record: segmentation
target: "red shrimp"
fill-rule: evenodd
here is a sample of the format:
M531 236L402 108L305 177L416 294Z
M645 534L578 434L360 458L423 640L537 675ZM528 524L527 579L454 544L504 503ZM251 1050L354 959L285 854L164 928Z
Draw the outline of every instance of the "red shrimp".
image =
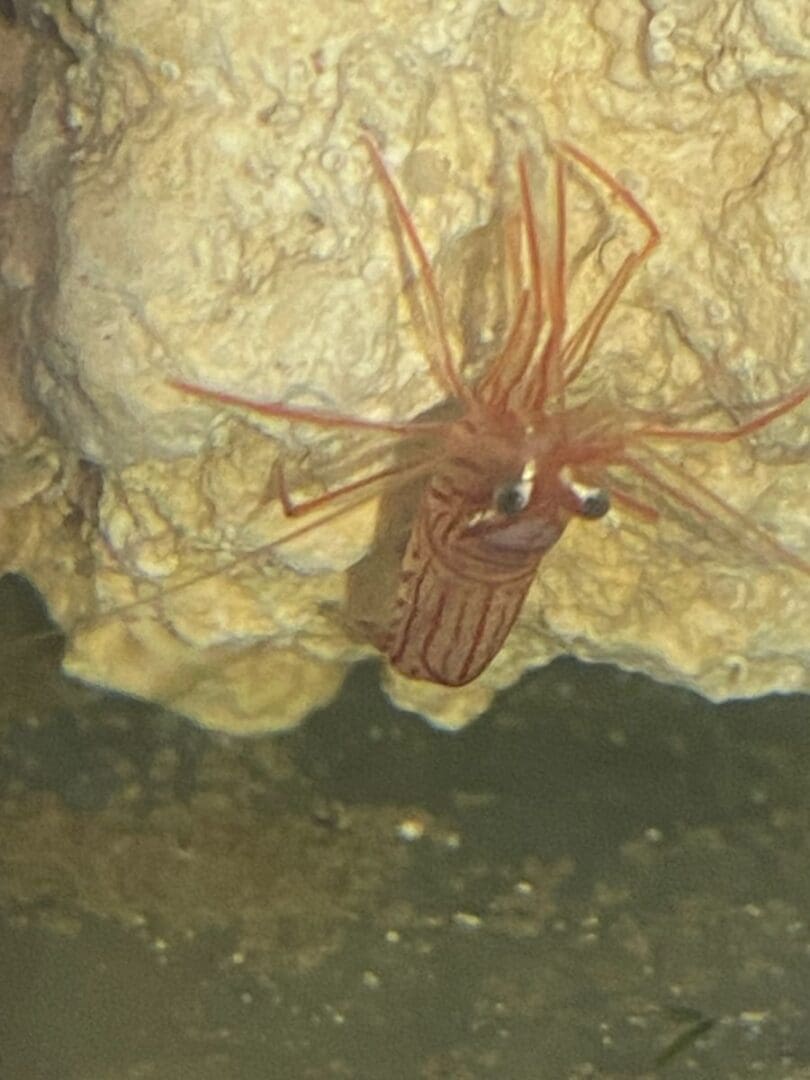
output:
M467 381L453 352L431 263L413 221L375 142L363 137L394 222L401 256L413 267L422 297L412 296L413 315L432 340L425 359L444 396L456 403L457 419L441 422L416 419L382 422L252 399L176 380L170 385L192 395L303 423L428 438L431 447L419 461L390 467L300 505L291 503L281 470L276 473L278 493L287 516L306 514L345 496L372 497L378 483L402 483L418 475L426 478L400 570L394 616L378 644L393 666L407 676L456 687L475 679L499 652L518 616L543 556L560 538L572 518L600 519L613 503L655 522L660 510L636 492L637 486L685 508L696 521L713 522L806 573L810 565L653 447L659 441L727 442L755 433L804 401L810 394L808 385L753 411L750 418L727 431L669 426L665 420L623 413L594 400L576 400L572 388L592 358L601 329L628 282L661 240L658 227L630 191L582 151L563 141L553 147L554 238L546 244L533 203L526 155L518 160L520 203L517 240L507 232L507 260L519 276L510 324L501 347L482 375ZM571 331L567 311L567 176L573 167L600 184L642 225L646 240L628 253L583 320Z

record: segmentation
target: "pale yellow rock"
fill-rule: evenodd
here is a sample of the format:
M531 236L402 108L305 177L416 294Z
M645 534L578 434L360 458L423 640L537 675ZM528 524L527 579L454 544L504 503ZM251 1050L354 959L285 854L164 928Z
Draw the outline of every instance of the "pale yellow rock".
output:
M29 74L35 102L14 151L14 195L53 209L50 274L37 274L16 248L1 267L6 295L20 301L34 399L61 443L63 464L43 490L41 460L25 506L26 539L4 546L4 563L30 572L71 634L70 669L88 679L162 700L210 725L244 732L288 726L334 694L346 664L372 654L346 612L347 570L368 551L376 524L373 502L273 550L255 551L295 528L266 497L271 466L280 450L291 463L295 499L316 495L389 460L377 440L223 411L168 387L170 378L377 419L412 416L440 400L412 331L384 203L358 135L364 127L378 138L436 265L455 345L491 347L504 317L499 212L515 199L515 155L528 148L541 195L549 137L579 144L634 191L662 227L663 243L630 286L606 328L588 382L605 400L703 417L716 405L721 426L744 414L733 406L776 397L810 379L810 220L806 198L810 143L802 113L810 92L810 29L785 0L534 2L463 0L453 7L397 2L303 5L247 0L210 4L135 2L21 5L20 33L37 33L45 11L76 60L58 53ZM561 652L618 663L722 697L810 687L810 584L789 564L674 514L647 526L616 509L604 521L575 523L547 558L508 645L474 686L452 691L385 675L393 700L456 727L482 712L497 689ZM806 406L743 446L676 447L672 457L799 554L810 551L808 428ZM627 214L591 184L570 184L572 247L601 231L571 290L572 322L636 236ZM58 524L76 503L70 484L80 457L100 466L104 492L85 508L81 575L49 570L48 543L63 545Z

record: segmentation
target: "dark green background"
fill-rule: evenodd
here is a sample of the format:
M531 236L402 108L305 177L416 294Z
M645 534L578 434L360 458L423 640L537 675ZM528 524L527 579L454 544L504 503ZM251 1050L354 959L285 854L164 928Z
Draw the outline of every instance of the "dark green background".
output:
M0 585L0 1076L5 1080L354 1078L559 1080L570 1077L810 1077L810 698L788 696L715 706L685 691L606 667L559 661L524 678L471 727L452 735L392 708L381 692L375 663L354 669L337 701L285 735L241 740L212 734L150 706L69 682L59 676L59 648L36 598L18 578ZM397 830L406 821L420 822L424 835L409 842Z

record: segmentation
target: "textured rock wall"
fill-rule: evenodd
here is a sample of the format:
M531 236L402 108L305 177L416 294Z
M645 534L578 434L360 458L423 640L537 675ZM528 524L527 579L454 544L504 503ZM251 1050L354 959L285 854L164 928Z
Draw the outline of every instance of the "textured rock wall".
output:
M31 573L72 633L69 666L81 676L169 702L209 724L245 731L285 726L334 694L348 662L372 652L347 625L346 574L373 542L375 506L369 503L267 556L245 558L289 528L264 493L278 452L291 462L296 498L345 482L388 453L377 441L220 410L166 386L169 377L376 418L411 416L439 400L411 328L385 206L357 132L366 127L380 141L435 263L456 345L474 362L504 325L500 214L515 199L515 155L528 148L541 193L548 138L565 138L583 147L632 189L663 229L663 243L629 287L604 333L590 379L605 399L702 418L719 407L717 424L730 424L747 402L770 399L807 381L810 364L810 225L805 198L810 156L805 107L810 89L810 37L797 5L761 0L740 3L506 2L319 4L317 16L272 0L172 5L143 0L111 4L19 3L17 24L0 28L17 49L35 48L38 60L19 69L12 182L4 197L14 232L3 253L4 373L19 403L5 474L24 478L5 499L3 562ZM497 689L560 652L614 662L695 687L714 697L808 687L810 582L784 561L672 513L650 526L618 510L599 523L575 523L549 556L506 648L476 684L454 692L386 675L394 699L453 726L478 714ZM810 550L806 407L744 444L673 450L673 458L797 552ZM581 312L633 237L626 215L592 185L571 184L572 245L584 253L571 304ZM197 585L171 591L192 575Z

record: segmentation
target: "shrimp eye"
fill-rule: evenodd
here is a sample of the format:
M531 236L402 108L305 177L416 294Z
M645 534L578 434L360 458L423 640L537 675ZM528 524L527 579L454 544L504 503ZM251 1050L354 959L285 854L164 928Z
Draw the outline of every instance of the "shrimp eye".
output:
M513 516L524 510L529 503L533 491L536 472L536 466L534 460L529 460L525 465L519 478L510 480L496 489L494 494L493 507L497 513L507 516Z
M581 499L579 511L580 515L588 519L597 519L602 517L610 510L610 500L607 492L600 490L587 494Z
M520 513L528 504L530 492L522 481L516 481L496 489L494 500L494 507L499 514L510 516Z

